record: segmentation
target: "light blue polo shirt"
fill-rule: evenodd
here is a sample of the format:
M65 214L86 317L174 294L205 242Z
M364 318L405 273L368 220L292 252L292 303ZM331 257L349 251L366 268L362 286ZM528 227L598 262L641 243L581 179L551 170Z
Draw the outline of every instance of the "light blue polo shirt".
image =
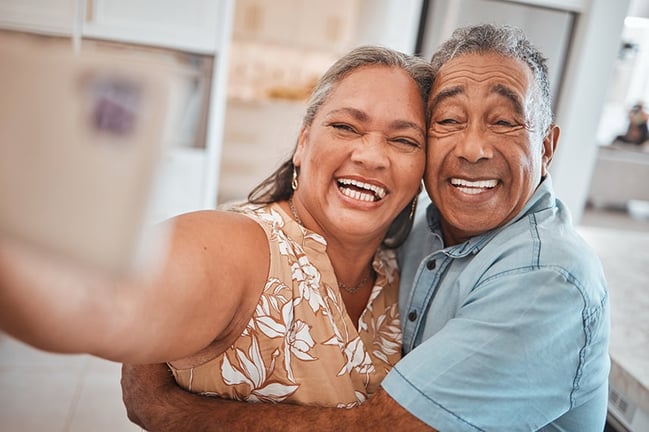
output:
M432 205L421 210L415 226L400 254L401 276L400 307L405 355L381 384L391 397L415 416L440 431L561 431L594 432L603 430L607 408L609 310L606 282L599 259L574 230L567 209L553 194L551 179L547 177L519 215L507 225L452 247L444 248L438 223L438 213Z

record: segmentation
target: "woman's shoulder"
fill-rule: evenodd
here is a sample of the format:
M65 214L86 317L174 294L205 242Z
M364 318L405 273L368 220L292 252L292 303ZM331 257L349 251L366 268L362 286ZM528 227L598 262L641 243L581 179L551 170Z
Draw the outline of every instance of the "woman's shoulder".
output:
M245 201L234 201L221 204L217 208L217 210L233 213L245 215L251 218L263 221L275 218L275 219L280 218L277 212L278 207L278 203L253 203Z
M192 244L196 241L206 245L213 244L236 244L243 248L247 244L255 246L267 236L267 231L256 217L252 217L249 209L232 210L220 209L201 210L182 214L167 221L174 234L174 239L188 241Z

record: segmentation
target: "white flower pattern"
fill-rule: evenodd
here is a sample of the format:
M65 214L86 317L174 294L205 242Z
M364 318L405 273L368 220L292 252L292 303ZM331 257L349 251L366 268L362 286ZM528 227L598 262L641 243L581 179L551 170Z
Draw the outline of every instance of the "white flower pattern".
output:
M350 408L362 403L377 390L381 380L400 357L401 338L396 289L398 278L396 259L393 251L379 249L372 264L378 276L367 306L359 321L357 330L347 314L330 264L326 255L326 241L321 236L307 231L286 216L276 203L268 206L245 205L235 209L257 221L266 231L271 249L271 272L253 315L244 331L231 347L216 358L190 370L173 370L180 385L195 392L251 402L293 402Z

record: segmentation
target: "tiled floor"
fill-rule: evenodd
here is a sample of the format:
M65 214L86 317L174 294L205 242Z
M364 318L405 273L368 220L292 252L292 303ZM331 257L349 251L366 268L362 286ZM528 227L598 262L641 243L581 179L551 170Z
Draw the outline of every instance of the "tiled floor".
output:
M34 432L38 431L57 432L122 432L141 431L138 427L128 421L121 400L121 392L119 383L120 365L88 356L54 355L34 350L0 333L0 432ZM586 212L582 220L582 226L608 229L649 233L649 220L632 219L624 212L591 211ZM649 234L646 247L635 251L645 255L634 262L649 264ZM649 277L645 267L638 270L634 277L644 277L643 286L647 286ZM604 262L605 267L615 265L611 262Z
M56 355L35 350L0 333L0 431L7 432L79 432L83 431L104 432L129 432L142 430L127 419L121 400L121 392L119 383L120 371L120 364L114 363L83 355Z

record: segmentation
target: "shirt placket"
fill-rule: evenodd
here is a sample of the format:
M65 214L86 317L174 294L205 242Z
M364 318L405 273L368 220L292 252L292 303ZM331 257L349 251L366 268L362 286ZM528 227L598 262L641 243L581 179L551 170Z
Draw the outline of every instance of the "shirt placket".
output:
M450 263L452 259L441 251L438 251L426 257L419 266L415 279L415 289L409 303L406 316L402 317L403 323L403 348L404 354L410 352L414 347L420 343L421 335L425 322L425 316L434 297L441 280L444 271Z

